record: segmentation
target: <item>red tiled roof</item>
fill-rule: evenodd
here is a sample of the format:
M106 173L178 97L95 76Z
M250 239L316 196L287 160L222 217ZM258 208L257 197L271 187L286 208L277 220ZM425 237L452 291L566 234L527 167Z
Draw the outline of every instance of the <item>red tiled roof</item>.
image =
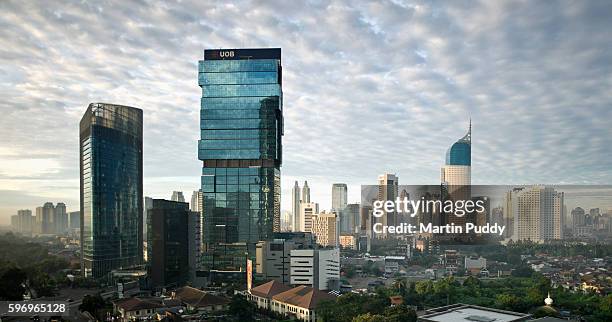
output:
M307 286L299 286L278 294L272 297L274 300L304 308L312 309L316 307L320 301L329 300L335 300L336 296L330 294Z
M193 307L206 307L216 305L224 305L229 303L228 299L205 292L195 288L187 286L175 290L175 297L180 299L183 302Z
M251 289L251 294L261 297L272 298L273 296L291 289L291 287L275 280L273 280L258 286Z
M163 307L160 304L135 297L131 298L121 299L114 302L117 307L122 309L126 311L132 311L149 309L153 309Z

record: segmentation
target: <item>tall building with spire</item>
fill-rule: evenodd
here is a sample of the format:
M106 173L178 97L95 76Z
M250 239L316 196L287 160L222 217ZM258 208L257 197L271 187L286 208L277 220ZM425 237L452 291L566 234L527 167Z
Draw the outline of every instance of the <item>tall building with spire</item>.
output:
M305 203L310 203L310 189L308 186L307 182L306 180L302 189L302 202Z
M445 164L441 169L441 181L442 185L446 190L450 199L455 200L469 200L471 197L471 132L472 128L470 119L468 132L460 139L453 144L447 151ZM465 225L467 217L459 217L453 214L445 214L446 224Z
M182 191L173 191L171 198L171 201L184 202L185 202L184 196Z
M300 212L300 202L301 204L300 188L297 180L295 183L292 189L292 230L295 231L299 231L300 223L301 223Z

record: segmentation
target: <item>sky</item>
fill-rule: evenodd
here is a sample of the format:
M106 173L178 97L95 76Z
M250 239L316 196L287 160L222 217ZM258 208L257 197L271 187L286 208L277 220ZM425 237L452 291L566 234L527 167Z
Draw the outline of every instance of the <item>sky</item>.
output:
M186 1L172 2L136 1L0 1L0 221L6 224L17 209L33 209L46 201L66 203L69 211L78 210L79 190L78 147L78 123L89 102L104 102L135 106L144 110L144 191L147 196L169 199L173 190L184 190L187 200L198 187L201 163L197 158L200 89L197 84L197 63L206 48L242 48L281 47L282 51L285 133L283 140L282 209L290 209L293 182L308 180L313 200L329 209L332 183L343 182L349 185L349 202L358 201L360 184L375 184L378 175L385 172L398 174L400 184L438 184L446 149L466 133L470 117L472 121L472 184L612 184L612 8L611 1L277 1Z

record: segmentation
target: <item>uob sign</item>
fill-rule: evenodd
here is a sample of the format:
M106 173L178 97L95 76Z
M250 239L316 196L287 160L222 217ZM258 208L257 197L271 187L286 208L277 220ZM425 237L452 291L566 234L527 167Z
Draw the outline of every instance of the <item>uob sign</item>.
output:
M220 53L219 53L221 58L229 58L234 57L234 51L220 51Z

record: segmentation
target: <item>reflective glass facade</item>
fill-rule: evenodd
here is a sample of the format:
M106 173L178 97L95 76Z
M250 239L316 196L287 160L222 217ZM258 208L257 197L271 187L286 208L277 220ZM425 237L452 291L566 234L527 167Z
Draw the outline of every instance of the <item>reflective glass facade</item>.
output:
M132 107L99 103L90 104L80 123L80 196L82 269L84 276L103 277L113 269L126 268L141 264L143 252L142 217L142 182L142 110Z
M446 157L446 165L458 165L471 166L471 124L470 128L467 134L462 138L456 142L447 150Z
M243 268L246 247L247 252L254 255L255 243L271 237L273 232L280 230L280 168L282 160L282 97L280 49L223 50L205 50L205 59L199 62L199 84L202 89L201 104L201 138L199 142L198 157L203 162L201 182L203 197L202 222L203 269L229 270Z
M189 265L189 217L191 214L188 203L158 199L153 199L152 204L152 208L148 210L147 223L147 256L149 263L148 268L148 272L152 286L158 288L169 286L179 286L183 285L188 281L190 268Z

